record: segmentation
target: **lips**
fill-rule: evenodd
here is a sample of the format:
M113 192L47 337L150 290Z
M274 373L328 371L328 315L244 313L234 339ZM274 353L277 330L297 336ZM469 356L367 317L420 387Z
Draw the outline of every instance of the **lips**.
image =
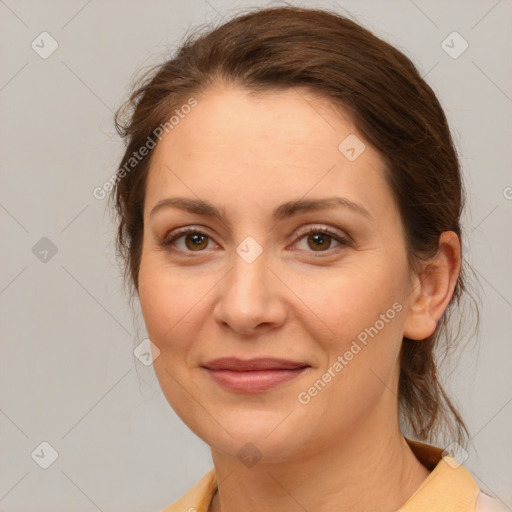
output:
M227 357L214 360L202 365L205 367L212 370L225 370L242 372L245 371L272 370L294 370L307 367L308 365L303 362L297 362L289 360L273 358L263 358L248 360L244 360L232 357Z
M306 363L274 358L264 358L248 360L243 360L236 358L221 358L207 363L203 365L212 379L225 389L234 392L249 393L264 392L293 379L310 367Z

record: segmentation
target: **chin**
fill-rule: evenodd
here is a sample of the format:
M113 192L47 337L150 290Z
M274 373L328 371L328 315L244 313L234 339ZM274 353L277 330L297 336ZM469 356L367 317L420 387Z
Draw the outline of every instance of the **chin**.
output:
M218 419L220 425L213 420L206 423L197 424L197 418L190 422L186 422L191 430L215 451L242 461L247 458L256 457L263 463L273 463L288 459L293 456L298 456L307 444L309 437L310 428L302 422L300 428L293 420L293 413L285 420L291 410L270 414L267 410L266 414L245 412L238 412L235 417L224 416Z
M255 462L272 464L286 460L299 453L303 444L301 440L291 438L291 431L284 432L284 436L267 437L267 433L257 436L256 437L250 429L246 432L241 431L239 437L232 438L228 435L213 436L208 439L203 439L211 448L214 452L217 451L227 456L237 459L247 467L251 467Z

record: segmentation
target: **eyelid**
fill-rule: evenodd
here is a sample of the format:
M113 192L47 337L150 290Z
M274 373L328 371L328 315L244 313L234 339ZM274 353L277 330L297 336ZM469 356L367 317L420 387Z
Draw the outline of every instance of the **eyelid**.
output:
M306 234L319 232L320 233L325 233L333 237L347 241L352 242L352 239L348 233L342 230L328 226L319 224L312 224L300 229L299 230L296 236L300 238Z

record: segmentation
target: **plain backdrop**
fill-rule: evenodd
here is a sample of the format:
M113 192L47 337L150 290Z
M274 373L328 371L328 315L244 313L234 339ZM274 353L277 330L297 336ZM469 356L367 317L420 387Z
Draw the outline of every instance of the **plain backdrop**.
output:
M0 0L0 214L2 249L0 272L1 344L0 363L0 510L12 512L150 512L162 509L186 492L212 465L209 448L185 427L164 399L151 366L145 367L132 353L146 333L129 306L114 254L113 229L106 202L92 195L116 170L123 148L113 126L113 112L127 96L138 69L167 58L185 34L196 26L230 18L242 9L279 2L239 2L225 0L149 1L54 0L50 1ZM512 297L511 243L512 181L511 167L512 113L511 1L341 0L337 2L307 2L302 5L327 7L350 15L407 54L438 95L448 117L461 160L468 194L465 249L480 281L481 319L479 339L469 342L458 363L444 374L472 434L466 466L483 488L497 495L512 509L512 346L510 342Z

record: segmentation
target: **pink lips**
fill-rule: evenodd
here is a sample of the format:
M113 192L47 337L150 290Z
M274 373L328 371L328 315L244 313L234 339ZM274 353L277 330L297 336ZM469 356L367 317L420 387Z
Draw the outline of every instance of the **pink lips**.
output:
M232 391L251 393L266 391L278 385L293 379L310 366L305 363L273 358L264 358L248 360L242 360L237 358L229 357L214 360L203 365L213 379L219 384L225 388Z

